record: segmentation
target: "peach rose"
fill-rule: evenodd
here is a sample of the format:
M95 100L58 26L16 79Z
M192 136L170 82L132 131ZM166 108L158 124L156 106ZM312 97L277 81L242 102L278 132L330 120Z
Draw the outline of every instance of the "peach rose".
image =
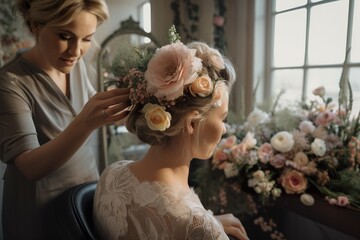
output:
M170 127L171 117L170 113L169 113L165 111L165 107L160 106L155 104L148 103L143 107L144 108L140 111L145 114L145 118L150 129L154 130L163 131Z
M305 166L308 164L309 160L307 155L303 152L297 152L294 157L294 160L293 160L297 165L298 166L300 167Z
M183 90L185 85L190 84L198 77L198 73L202 68L201 59L195 56L197 50L188 48L182 42L177 42L175 43L164 46L157 50L153 58L149 62L145 74L145 78L147 82L147 91L153 93L156 97L161 98L163 97L167 100L174 100L183 95Z
M280 178L280 182L286 193L291 194L299 193L303 193L306 189L308 184L308 182L303 173L300 172L295 170L286 170L288 171L284 171Z
M212 93L214 84L213 83L210 77L206 74L199 77L190 85L189 89L191 94L194 96L198 95L202 97L206 97L210 95Z

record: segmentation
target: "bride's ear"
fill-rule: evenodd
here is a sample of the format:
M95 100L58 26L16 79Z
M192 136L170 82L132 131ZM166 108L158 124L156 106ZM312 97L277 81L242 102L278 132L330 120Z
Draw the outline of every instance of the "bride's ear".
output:
M198 125L200 119L200 115L198 111L194 110L187 114L187 115L185 123L185 128L187 133L189 134L193 134L195 131Z

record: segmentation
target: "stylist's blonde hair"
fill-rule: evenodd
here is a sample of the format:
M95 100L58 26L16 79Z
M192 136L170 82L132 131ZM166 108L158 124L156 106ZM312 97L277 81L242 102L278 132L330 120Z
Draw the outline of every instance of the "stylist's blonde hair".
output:
M109 18L108 8L106 4L105 0L17 0L16 8L23 18L27 26L32 33L33 27L48 26L63 26L67 24L72 21L74 16L75 16L82 11L86 11L93 14L97 17L98 25L104 21Z

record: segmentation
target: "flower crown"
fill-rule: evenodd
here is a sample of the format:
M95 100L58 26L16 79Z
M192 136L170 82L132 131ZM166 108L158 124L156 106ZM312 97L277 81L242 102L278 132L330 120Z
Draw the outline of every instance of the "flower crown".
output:
M170 127L171 114L165 110L178 102L183 101L189 96L205 98L212 94L214 90L215 82L220 79L215 76L209 76L209 73L203 70L204 66L219 71L225 68L224 61L221 55L217 56L211 56L208 60L204 61L196 55L197 50L189 47L183 44L174 26L169 29L168 35L170 44L161 47L154 52L135 50L136 56L132 53L128 59L124 59L124 54L120 54L119 58L113 64L115 67L115 79L117 87L126 87L130 89L130 100L133 107L139 103L145 106L140 110L145 116L149 128L153 130L164 131Z

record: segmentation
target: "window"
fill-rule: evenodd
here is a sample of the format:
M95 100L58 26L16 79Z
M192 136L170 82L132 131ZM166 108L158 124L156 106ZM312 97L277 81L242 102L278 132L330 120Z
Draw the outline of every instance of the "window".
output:
M151 31L151 6L150 1L149 1L142 3L139 7L139 24L146 32L150 33ZM148 38L144 38L144 43L148 43L152 41Z
M267 27L273 30L268 38L269 44L268 79L270 79L268 91L264 96L273 96L284 90L280 102L286 103L313 98L312 90L320 86L324 86L326 90L326 96L331 97L337 101L339 89L339 81L347 50L350 49L347 64L349 68L349 80L351 84L353 93L353 114L357 114L360 109L360 1L354 0L272 0L269 9L272 18Z

